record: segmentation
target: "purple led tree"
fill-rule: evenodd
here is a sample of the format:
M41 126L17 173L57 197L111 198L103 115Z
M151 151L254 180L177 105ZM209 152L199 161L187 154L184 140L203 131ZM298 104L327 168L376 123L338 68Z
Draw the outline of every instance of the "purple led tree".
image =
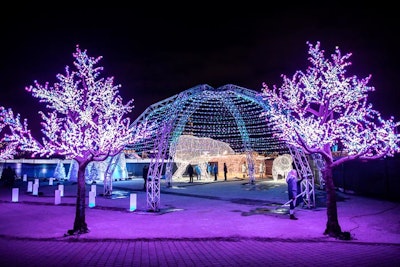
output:
M16 151L17 147L17 144L8 142L5 142L3 139L2 142L0 144L0 160L5 160L14 158L14 155L18 152ZM4 118L4 115L7 111L3 108L5 107L0 107L0 132L2 134L4 134L3 129L6 128L6 124L4 122L1 118Z
M90 57L77 46L75 54L73 52L75 70L71 71L69 67L65 67L66 75L57 74L59 82L50 87L48 83L42 85L35 81L35 85L25 88L35 97L40 99L51 112L39 112L42 118L42 132L45 137L40 142L31 135L26 118L21 123L20 114L14 114L12 110L1 108L1 125L7 125L10 133L5 133L4 138L10 145L36 156L62 155L78 162L78 178L75 221L72 230L68 230L68 234L80 234L89 232L85 217L85 170L88 164L93 161L102 161L121 152L126 145L146 136L151 127L144 123L140 128L134 129L130 126L130 119L123 117L133 109L132 100L123 105L122 99L119 95L118 89L121 85L113 86L113 76L106 79L99 77L103 67L95 67L102 57L94 58Z
M320 153L325 161L325 167L322 171L325 182L327 197L327 222L324 234L335 237L342 237L343 233L338 220L335 189L333 179L333 169L347 161L358 159L376 159L386 156L392 156L400 151L399 146L399 135L395 132L400 123L395 123L393 117L388 120L383 120L378 112L372 109L372 105L367 103L367 93L373 91L374 87L367 86L371 76L360 80L355 76L345 78L346 68L351 64L348 60L352 53L342 56L338 47L331 56L331 61L324 58L324 51L320 49L320 42L314 46L308 42L311 66L305 72L297 71L290 80L287 76L282 75L283 83L279 89L275 85L271 91L264 82L261 96L270 104L270 109L263 113L277 132L276 136L291 145L302 148L306 154ZM345 155L337 158L332 156L331 147L337 144Z

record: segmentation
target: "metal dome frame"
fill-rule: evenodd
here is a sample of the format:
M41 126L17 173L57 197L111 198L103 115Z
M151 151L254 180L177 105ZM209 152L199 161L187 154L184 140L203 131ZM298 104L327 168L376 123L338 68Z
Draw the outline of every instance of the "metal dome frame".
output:
M150 106L132 123L130 127L137 127L143 123L154 123L158 125L157 130L149 137L126 147L140 154L149 154L151 159L149 169L147 188L147 200L148 208L153 211L158 211L160 196L160 185L164 164L166 162L165 176L170 186L172 176L171 172L172 168L171 154L173 154L178 137L182 134L189 134L200 137L207 137L224 142L229 144L236 153L245 153L248 165L250 183L254 183L254 166L251 153L267 154L275 152L287 151L287 145L275 137L265 118L260 113L269 108L267 104L262 98L260 92L230 84L216 88L203 84L191 88Z

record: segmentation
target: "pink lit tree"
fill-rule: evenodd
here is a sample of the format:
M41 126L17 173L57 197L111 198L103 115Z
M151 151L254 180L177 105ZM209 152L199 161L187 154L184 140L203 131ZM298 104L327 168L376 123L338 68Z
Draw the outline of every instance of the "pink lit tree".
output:
M8 142L5 142L3 139L2 142L0 144L0 160L2 160L13 159L14 157L17 153L16 148L17 150L17 144ZM0 133L3 133L3 129L7 126L6 125L4 122L0 121ZM0 116L1 118L3 113L7 111L2 107L0 107Z
M395 132L400 123L394 121L393 117L387 120L382 119L380 113L373 109L372 105L367 103L367 93L376 89L367 85L372 75L360 80L356 76L346 77L346 68L352 64L348 60L352 53L342 55L338 47L331 56L331 60L325 59L323 50L321 50L319 41L315 46L307 42L309 49L308 53L311 66L307 68L306 72L296 71L292 78L282 75L283 83L279 89L274 85L272 91L264 82L261 96L270 104L270 109L263 113L268 121L277 132L277 137L296 147L302 148L306 154L319 153L324 160L325 166L322 171L327 195L327 222L324 234L334 237L344 237L338 219L335 188L333 180L333 169L345 162L357 159L376 159L393 155L399 152L399 135ZM333 145L338 145L343 153L342 157L334 157L331 150Z
M0 118L1 125L7 125L9 131L4 134L4 140L10 144L10 148L15 147L34 156L38 155L42 156L61 155L78 162L78 181L75 219L72 230L68 230L68 234L81 234L89 232L85 216L85 170L88 164L93 161L103 161L120 153L125 146L147 136L152 127L144 123L140 128L133 129L130 125L130 119L125 117L133 108L132 99L124 105L118 89L121 85L115 86L113 76L106 79L99 77L104 67L95 67L102 57L94 58L90 57L77 46L75 54L73 52L75 70L71 70L67 65L65 75L59 74L55 77L60 81L52 86L47 83L42 85L35 81L34 86L30 86L25 89L41 102L45 103L49 113L39 112L42 118L42 132L44 136L40 142L31 135L26 119L21 121L19 113L15 115L11 109L1 108Z

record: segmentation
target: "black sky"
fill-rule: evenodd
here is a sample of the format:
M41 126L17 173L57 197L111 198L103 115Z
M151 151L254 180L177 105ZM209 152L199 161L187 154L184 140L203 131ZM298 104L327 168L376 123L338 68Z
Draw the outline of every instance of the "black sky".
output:
M370 84L377 90L369 95L369 102L386 117L393 115L399 120L398 96L399 70L398 20L395 8L377 3L372 6L333 6L329 7L291 6L283 3L275 7L254 6L250 8L239 7L216 10L202 6L173 8L169 10L139 7L100 7L46 8L4 9L1 19L3 56L0 65L1 106L9 107L29 120L29 125L34 128L39 122L37 111L46 109L24 89L35 81L55 83L57 73L65 74L64 67L72 64L76 44L87 50L90 57L104 56L100 63L104 68L103 77L115 76L115 84L122 84L120 92L126 102L133 97L135 107L130 116L132 120L138 117L148 106L199 84L207 84L214 87L232 84L261 92L262 83L282 85L281 73L292 76L296 70L304 70L309 66L306 41L315 43L319 40L328 57L337 45L343 53L352 53L352 66L348 68L349 75L357 75L360 79L372 74Z

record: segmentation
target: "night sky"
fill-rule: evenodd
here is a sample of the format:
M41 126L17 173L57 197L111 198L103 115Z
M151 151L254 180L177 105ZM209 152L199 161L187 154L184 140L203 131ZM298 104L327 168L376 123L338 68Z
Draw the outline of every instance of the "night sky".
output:
M343 54L352 52L350 60L353 64L348 69L348 74L363 78L372 73L370 84L377 90L369 95L369 101L386 118L391 115L400 120L398 104L399 65L398 24L395 7L379 5L356 7L337 6L309 7L291 6L287 4L274 7L232 7L220 8L200 6L183 6L169 9L136 7L51 8L26 8L22 11L16 8L4 9L1 17L2 37L2 59L0 65L1 106L10 107L16 112L27 118L31 128L37 127L40 121L37 112L46 108L24 89L36 80L43 84L47 82L54 85L58 73L65 74L65 65L72 66L75 49L77 44L92 57L104 56L99 65L104 67L103 77L115 76L114 84L121 84L120 92L125 102L134 98L134 109L130 116L133 121L150 105L200 84L206 84L215 87L232 84L261 92L263 81L272 86L282 84L281 73L291 77L296 70L305 70L309 65L307 40L314 44L319 40L327 58L338 45Z

